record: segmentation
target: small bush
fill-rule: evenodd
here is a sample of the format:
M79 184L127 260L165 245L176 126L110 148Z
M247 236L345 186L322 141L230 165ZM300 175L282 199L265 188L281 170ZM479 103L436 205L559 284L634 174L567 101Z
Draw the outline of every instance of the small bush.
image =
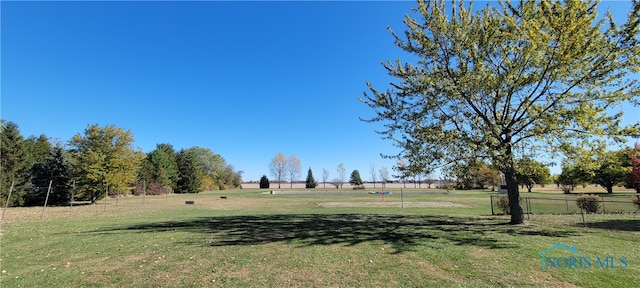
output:
M498 196L497 199L496 203L497 207L501 210L504 215L510 215L510 211L509 202L508 196ZM523 198L520 198L520 203L522 206L523 202Z
M583 210L588 213L598 213L600 210L600 197L596 195L587 194L583 194L577 197L576 198L576 202L577 206Z
M358 186L354 186L353 189L356 190L364 190L365 188L365 186L363 185L356 185Z
M631 197L631 202L635 205L637 209L640 209L640 195L633 197Z

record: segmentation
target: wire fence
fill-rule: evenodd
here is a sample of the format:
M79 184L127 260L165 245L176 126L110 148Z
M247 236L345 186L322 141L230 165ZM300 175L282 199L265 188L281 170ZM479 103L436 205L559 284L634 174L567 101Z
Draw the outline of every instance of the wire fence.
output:
M582 211L576 200L577 195L571 195L562 197L521 197L521 205L525 214L574 214L587 213L590 211ZM626 213L640 213L640 195L608 195L606 196L597 196L597 213L605 214ZM492 215L501 215L508 214L508 201L506 195L490 195Z

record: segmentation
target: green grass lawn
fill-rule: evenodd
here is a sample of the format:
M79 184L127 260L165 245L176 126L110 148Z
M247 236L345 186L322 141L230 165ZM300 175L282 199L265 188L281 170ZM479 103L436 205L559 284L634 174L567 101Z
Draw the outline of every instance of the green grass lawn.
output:
M346 287L493 287L497 286L544 287L636 287L640 281L640 218L637 214L617 215L587 215L588 228L583 228L581 215L530 215L525 225L508 226L508 216L491 216L489 192L464 192L441 194L402 194L406 207L395 205L402 201L397 191L390 195L342 194L312 195L269 195L257 190L239 190L192 195L148 196L143 203L141 197L128 197L92 205L47 208L41 221L42 208L11 208L6 211L1 242L1 287ZM627 263L626 268L549 268L542 272L540 252L560 243L576 247L582 257L612 257L614 267L621 267L620 257ZM573 256L569 252L556 250L552 255L558 258ZM185 205L186 199L195 201L195 205Z

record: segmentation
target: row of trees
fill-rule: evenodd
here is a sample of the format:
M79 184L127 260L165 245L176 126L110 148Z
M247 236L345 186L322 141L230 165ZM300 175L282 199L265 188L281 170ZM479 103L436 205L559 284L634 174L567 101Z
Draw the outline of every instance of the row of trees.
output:
M281 188L281 183L288 178L292 187L294 181L298 181L297 180L301 171L301 161L293 154L287 158L284 154L278 153L274 157L269 164L269 170L272 176L276 179L278 184L278 188Z
M278 182L278 188L281 188L281 183L288 180L292 189L294 182L298 181L301 169L301 161L293 154L287 157L282 153L278 153L272 159L269 164L269 169L271 176ZM333 185L337 188L342 188L346 180L346 168L342 162L336 169L337 175L329 183ZM390 179L387 168L383 167L376 172L380 173L376 174L375 166L372 163L372 179L375 186L378 174L384 185ZM364 183L358 170L353 170L350 177L349 184L356 186L362 186ZM317 187L318 183L313 175L312 169L309 167L305 183L305 188L313 188ZM270 188L270 182L267 176L263 175L260 180L260 188ZM329 178L329 171L323 168L322 178L323 188L325 188Z
M90 201L94 203L108 194L113 196L132 193L141 194L146 191L150 194L171 193L195 193L205 190L226 189L241 186L241 172L236 171L219 155L212 152L208 149L197 147L175 151L171 144L158 144L154 150L146 154L132 147L133 137L131 131L111 125L103 127L96 125L88 125L83 134L78 133L66 143L51 143L45 135L24 138L14 122L2 121L0 129L1 139L0 146L0 203L5 206L7 199L9 206L43 205L51 183L51 191L48 203L54 205L66 204L73 199Z
M565 193L568 193L579 185L596 184L606 189L607 193L612 193L615 186L622 185L628 188L633 189L640 194L640 145L636 144L633 149L631 148L614 151L609 151L598 153L592 153L585 151L581 151L568 158L562 165L562 173L553 180L557 185L561 186Z
M515 161L515 173L518 185L530 192L535 185L544 185L552 183L562 187L567 193L578 185L598 184L612 194L613 187L620 185L634 189L640 193L640 145L636 144L634 149L627 149L603 152L580 150L563 162L561 175L551 175L549 167L544 163L528 157L524 157ZM469 161L461 161L449 167L443 174L448 175L452 178L457 189L483 189L490 188L494 191L496 186L504 182L503 177L496 166L477 159ZM298 179L300 168L300 161L294 154L287 158L280 152L272 160L270 164L272 175L277 178L279 183L283 180L289 180L292 186ZM413 178L413 183L423 183L432 184L435 180L428 177L434 169L423 163L418 163L401 159L393 169L399 174L394 176L404 183L407 178ZM376 170L375 165L371 164L371 178L374 188L379 179L382 186L390 180L386 166ZM344 164L340 164L336 170L338 175L329 183L340 189L345 182L346 172ZM349 184L358 187L364 184L360 173L356 168L350 175ZM309 167L305 184L305 188L315 188L318 184ZM323 169L322 181L325 188L329 176L328 169ZM261 179L261 188L269 188L268 179L265 174Z
M493 191L497 185L504 183L502 174L495 165L476 159L472 159L471 161L459 162L449 168L445 173L450 175L454 178L457 189L473 189L477 188L484 189L491 187ZM549 167L543 163L531 158L526 157L515 160L515 175L519 186L526 187L529 193L534 185L544 185L550 183L551 176Z
M591 184L597 184L609 193L613 193L613 187L622 186L633 189L640 193L640 145L636 143L635 147L613 151L575 150L562 164L562 172L558 175L551 175L549 167L545 164L534 159L526 157L516 160L514 166L517 183L531 193L533 185L543 185L553 183L562 188L564 192L568 193L579 185L585 186ZM503 177L495 165L473 159L472 161L455 163L447 172L455 179L457 189L468 189L494 187L503 182Z

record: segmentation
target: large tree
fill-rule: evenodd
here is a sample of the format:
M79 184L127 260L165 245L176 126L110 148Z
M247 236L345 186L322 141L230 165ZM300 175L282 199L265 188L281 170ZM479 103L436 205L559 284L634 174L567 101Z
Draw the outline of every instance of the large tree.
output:
M177 182L179 178L176 160L176 152L171 144L157 144L155 149L147 154L140 168L139 179L145 181L150 184L155 183L166 193L177 187Z
M383 190L384 189L387 182L388 182L389 178L389 173L387 167L384 166L380 168L378 172L379 172L380 179Z
M269 169L271 174L278 182L278 187L280 190L282 180L283 180L287 170L287 159L285 155L281 153L276 154L269 164Z
M399 178L402 183L404 188L406 188L406 178L410 176L406 161L404 158L398 158L395 166L392 167L393 170L397 172L397 174L392 176ZM375 175L375 171L371 172L374 173L371 175Z
M195 158L194 159L197 165L197 170L202 180L200 189L204 191L217 190L225 190L231 188L236 188L241 186L242 178L242 171L236 171L232 165L227 164L223 157L207 148L199 147L195 146L187 149Z
M176 158L176 162L179 175L175 192L178 193L197 193L201 191L202 175L198 170L198 165L197 158L196 154L191 151L182 149L177 153Z
M543 163L531 158L525 157L516 161L515 165L516 175L519 185L524 185L527 189L530 193L532 188L535 184L546 184L550 177L550 169Z
M338 175L334 182L338 182L337 183L339 186L339 188L342 188L346 178L346 168L345 168L343 163L342 163L338 165L337 171ZM338 188L337 186L336 188Z
M61 146L54 146L43 162L34 164L31 169L32 179L32 188L26 198L26 205L43 205L47 199L47 196L49 183L51 183L51 190L48 197L47 205L60 205L70 203L72 192L72 175L71 166L67 157L67 151Z
M301 163L299 158L298 158L293 154L287 159L286 164L286 170L289 176L290 184L290 188L292 188L294 181L297 181L301 171Z
M82 200L89 200L93 203L102 198L107 190L118 192L132 189L138 173L141 162L144 158L144 153L134 150L132 146L134 139L130 130L126 130L112 125L101 127L96 124L87 126L83 134L77 133L69 142L72 168L76 174L76 198Z
M373 184L373 188L375 188L376 183L377 179L377 171L374 163L371 163L369 169L370 167L370 170L371 180Z
M569 193L570 191L574 190L577 185L586 185L592 182L593 178L593 170L587 165L583 162L574 162L570 160L565 160L562 165L562 170L560 175L558 175L558 182L561 187L565 193Z
M500 184L501 178L500 172L487 163L482 162L478 164L478 165L474 171L476 180L476 182L481 189L485 189L487 186L491 186L492 190L495 190L495 187Z
M406 15L404 21L408 28L403 35L393 34L396 46L418 58L415 63L404 63L399 60L382 63L389 75L398 79L389 90L377 90L368 82L369 92L359 99L376 111L378 116L365 120L375 122L382 121L387 129L379 132L402 147L409 143L419 143L428 153L422 154L445 165L459 159L488 158L503 174L507 183L512 225L524 222L515 170L514 147L525 146L535 150L549 148L553 153L598 142L606 135L622 142L621 135L638 135L640 123L620 128L622 113L610 114L610 108L625 102L637 105L640 86L636 77L630 77L640 64L638 40L640 1L634 1L628 20L621 26L615 25L609 13L598 19L597 2L537 0L502 1L496 6L492 3L481 9L473 10L470 4L458 0L448 5L443 1L418 1L419 20Z
M602 186L609 194L613 193L613 187L623 182L628 179L628 175L632 171L631 164L628 157L628 151L621 150L619 151L609 151L603 154L603 156L598 160L599 165L594 171L593 182Z

